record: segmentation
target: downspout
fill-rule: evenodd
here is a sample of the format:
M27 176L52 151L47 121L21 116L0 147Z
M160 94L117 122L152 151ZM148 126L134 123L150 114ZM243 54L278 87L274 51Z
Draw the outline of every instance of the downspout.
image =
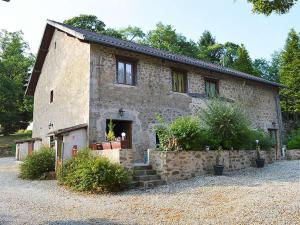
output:
M276 108L277 118L279 129L279 143L280 155L283 156L282 147L283 149L283 134L284 130L283 126L282 115L280 104L280 98L278 94L275 96L275 100Z

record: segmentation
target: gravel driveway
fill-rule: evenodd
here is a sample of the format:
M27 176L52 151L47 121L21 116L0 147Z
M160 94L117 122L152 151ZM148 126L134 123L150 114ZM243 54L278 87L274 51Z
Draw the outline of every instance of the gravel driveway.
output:
M55 181L24 181L17 178L18 172L18 163L12 158L0 158L0 224L114 224L240 224L300 224L300 161L280 161L261 169L252 168L245 170L228 174L222 177L202 176L191 180L179 182L145 191L134 190L115 195L90 195L74 193L57 186Z

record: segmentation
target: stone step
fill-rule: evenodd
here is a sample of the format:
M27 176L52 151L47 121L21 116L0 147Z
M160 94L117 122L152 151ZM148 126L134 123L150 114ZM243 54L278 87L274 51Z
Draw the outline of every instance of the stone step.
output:
M149 175L156 175L157 171L156 173L156 170L134 170L133 172L134 176L138 176Z
M166 184L166 182L159 179L159 180L144 181L140 181L139 183L139 187L142 188L153 188L153 187Z
M134 170L152 170L152 166L150 165L143 165L139 166L134 166Z
M144 175L142 176L134 176L134 180L141 181L149 181L156 180L160 180L161 177L158 175Z
M131 189L138 188L140 184L139 185L139 181L131 181L129 185L130 190Z

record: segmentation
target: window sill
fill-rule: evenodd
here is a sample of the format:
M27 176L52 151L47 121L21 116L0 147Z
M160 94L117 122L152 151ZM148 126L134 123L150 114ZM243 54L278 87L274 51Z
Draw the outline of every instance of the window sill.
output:
M185 93L172 91L169 93L173 94L182 95L183 96L190 97L188 93Z
M114 83L114 86L120 87L131 88L135 88L138 86L134 85L122 84L118 83Z

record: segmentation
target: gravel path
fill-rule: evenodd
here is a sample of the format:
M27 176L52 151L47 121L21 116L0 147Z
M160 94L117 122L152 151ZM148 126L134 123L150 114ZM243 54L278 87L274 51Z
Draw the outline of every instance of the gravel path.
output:
M179 182L145 191L134 190L115 195L89 195L70 192L56 185L56 181L24 181L17 178L18 170L18 163L12 158L0 158L0 224L76 224L170 224L285 224L289 225L300 224L300 161L280 161L261 169L252 168L245 170L228 174L222 177L202 176L186 181Z

